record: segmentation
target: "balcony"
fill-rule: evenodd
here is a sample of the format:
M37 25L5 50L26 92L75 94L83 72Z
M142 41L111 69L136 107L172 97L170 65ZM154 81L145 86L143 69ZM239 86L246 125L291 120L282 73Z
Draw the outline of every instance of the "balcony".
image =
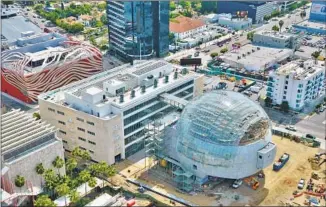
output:
M272 94L273 90L271 87L268 87L267 90L267 92L271 92Z

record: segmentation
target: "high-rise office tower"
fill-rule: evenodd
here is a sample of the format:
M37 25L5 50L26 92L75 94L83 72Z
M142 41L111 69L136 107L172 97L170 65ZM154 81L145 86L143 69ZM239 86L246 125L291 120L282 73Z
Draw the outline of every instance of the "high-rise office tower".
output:
M165 56L169 50L169 1L132 1L128 2L112 1L108 1L107 8L110 47L114 50L116 54L128 60L133 59L148 59L154 57L160 57Z

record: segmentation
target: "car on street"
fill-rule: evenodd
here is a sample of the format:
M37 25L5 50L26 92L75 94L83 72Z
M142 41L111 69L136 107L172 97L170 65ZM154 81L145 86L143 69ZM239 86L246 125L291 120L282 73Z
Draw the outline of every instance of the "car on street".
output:
M208 49L201 51L207 53L211 51Z
M306 138L313 139L313 140L317 138L315 136L310 134L306 134Z
M236 189L240 187L242 185L243 181L240 179L236 179L238 180L235 180L232 186L235 190Z
M305 185L305 179L301 178L299 182L297 187L299 188L297 189L303 189Z
M294 127L295 126L289 125L285 127L287 128L286 129L290 131L294 131L294 132L298 130Z
M197 51L194 55L194 57L198 57L199 56L199 52Z
M244 91L243 93L248 96L250 97L252 94L252 92L250 91Z

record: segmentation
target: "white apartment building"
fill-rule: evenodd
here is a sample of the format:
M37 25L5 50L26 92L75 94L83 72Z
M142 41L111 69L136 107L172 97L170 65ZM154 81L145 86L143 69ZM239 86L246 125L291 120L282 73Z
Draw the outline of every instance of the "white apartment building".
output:
M39 96L40 114L43 119L59 128L58 136L63 139L64 146L65 150L69 152L75 147L89 151L91 156L94 161L103 161L112 164L133 154L144 148L145 129L146 121L150 119L152 120L158 116L167 115L176 108L167 103L166 99L171 99L176 102L181 103L203 93L203 76L196 73L178 70L172 65L164 61L153 60L140 63L132 66L126 65L101 73Z
M253 40L253 44L263 46L277 48L287 48L294 49L298 48L299 44L298 43L298 36L293 34L286 33L282 33L274 31L261 30L254 33Z
M35 170L37 165L41 162L45 169L55 169L55 172L59 172L53 167L52 163L58 155L64 161L64 152L62 142L56 135L56 129L49 124L33 118L32 115L19 110L13 110L1 115L1 160L2 166L1 170L2 196L3 196L1 200L11 206L12 199L16 198L19 196L27 196L36 195L42 192L44 181L41 175L37 174ZM23 187L19 188L15 186L15 179L18 175L25 178L25 184ZM65 168L64 166L58 170L61 175L65 175Z
M197 37L197 35L201 35L202 32L206 31L206 25L204 21L200 19L193 19L188 17L182 16L177 16L172 22L171 20L169 26L170 32L174 34L176 39L178 40L182 40L188 38Z
M316 65L313 60L308 60L302 63L292 62L282 66L270 75L267 84L267 97L269 97L273 100L273 104L280 104L284 101L288 102L291 109L296 110L301 110L305 105L321 96L324 92L325 68L324 62L319 61Z

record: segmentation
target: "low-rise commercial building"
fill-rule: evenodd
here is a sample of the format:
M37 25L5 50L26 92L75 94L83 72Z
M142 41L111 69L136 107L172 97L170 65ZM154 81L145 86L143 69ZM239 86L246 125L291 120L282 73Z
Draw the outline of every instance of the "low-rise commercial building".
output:
M183 39L191 37L198 35L206 30L206 26L204 21L199 19L193 19L188 17L182 16L178 16L172 21L170 21L170 26L169 24L170 32L172 32L174 34L176 39Z
M252 25L252 19L250 18L242 18L224 17L220 17L218 21L218 22L220 25L224 25L231 28L235 30L244 30L250 28Z
M14 110L1 115L1 154L2 172L1 177L2 189L9 194L13 195L12 199L21 194L24 195L36 195L42 191L44 181L42 181L42 177L35 170L37 165L41 162L45 169L54 168L52 164L56 157L58 156L64 160L64 154L62 142L56 135L56 131L54 127L44 122L35 119L31 115L19 110ZM24 186L19 189L15 185L15 179L18 175L24 177L26 182ZM65 168L64 166L58 170L61 175L65 175ZM10 198L8 201L10 204Z
M263 71L268 68L272 67L279 62L285 60L289 57L293 57L293 50L289 49L281 49L265 47L251 45L249 44L244 46L239 49L235 49L235 50L227 53L220 57L224 62L229 64L231 67L243 69L250 71Z
M274 104L280 104L284 101L287 101L291 109L296 110L301 110L305 105L321 96L325 92L323 92L325 76L325 67L324 62L320 61L316 64L314 60L308 60L302 63L296 62L292 62L282 66L274 72L270 74L267 84L267 97L270 97L273 101Z
M253 44L257 45L270 47L277 48L286 48L295 49L299 47L298 40L298 36L293 34L283 33L272 31L261 30L254 33L253 40Z
M41 95L39 97L40 113L42 118L60 129L58 136L63 139L64 147L67 151L71 151L75 146L88 151L94 161L103 161L112 164L133 154L144 148L144 139L146 136L146 121L170 114L176 108L167 103L167 99L174 99L170 102L180 103L181 106L188 100L202 93L203 89L203 76L186 70L179 71L172 65L164 61L150 61L133 65L135 66L124 65L61 88Z

